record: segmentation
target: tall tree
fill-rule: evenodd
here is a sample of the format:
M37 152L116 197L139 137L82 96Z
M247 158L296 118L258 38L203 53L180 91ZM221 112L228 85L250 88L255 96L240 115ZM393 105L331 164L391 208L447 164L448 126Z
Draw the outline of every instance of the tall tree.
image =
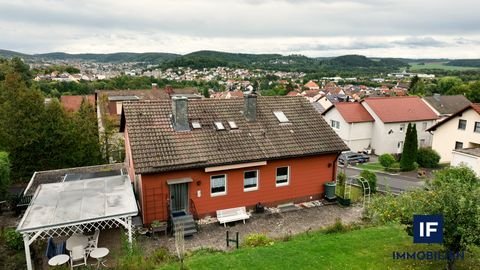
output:
M409 123L407 129L406 135L405 137L403 150L400 161L400 166L401 170L406 171L410 171L414 169L415 168L414 163L416 160L416 156L418 143L416 135L416 128Z
M4 152L0 152L0 200L5 200L7 196L7 189L10 184L10 163L8 155L8 153Z

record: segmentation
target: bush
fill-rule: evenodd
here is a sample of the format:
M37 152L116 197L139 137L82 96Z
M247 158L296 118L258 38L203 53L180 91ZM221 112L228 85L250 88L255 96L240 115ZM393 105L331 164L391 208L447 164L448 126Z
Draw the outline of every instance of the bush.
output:
M368 170L364 170L360 173L360 177L362 177L367 180L370 186L370 189L371 193L375 193L376 191L376 187L377 179L376 174Z
M440 159L440 155L434 150L430 148L421 148L418 150L417 157L417 162L421 167L428 168L437 168L439 164Z
M386 168L386 171L396 173L400 172L400 163L398 162L394 162L396 163L393 163L390 167Z
M273 245L274 243L272 239L263 234L258 234L255 233L247 235L243 243L244 246L250 247L269 246Z
M349 229L347 226L343 225L343 224L340 218L336 218L335 221L335 223L325 228L324 232L328 234L335 233L339 233L348 231Z
M176 259L175 257L171 255L167 249L163 247L160 248L155 250L147 259L149 261L156 266L162 265L173 261Z
M0 200L4 200L7 199L7 188L9 187L10 183L10 167L11 167L8 155L8 153L0 151Z
M346 176L343 172L339 172L337 176L338 184L336 186L336 195L342 198L343 198L345 185L346 177Z
M390 166L396 162L396 161L393 155L386 153L387 154L382 154L378 159L380 163L383 167L387 168L392 167Z
M19 233L14 229L6 229L4 232L4 237L6 245L12 250L22 250L24 247L23 238L21 234Z

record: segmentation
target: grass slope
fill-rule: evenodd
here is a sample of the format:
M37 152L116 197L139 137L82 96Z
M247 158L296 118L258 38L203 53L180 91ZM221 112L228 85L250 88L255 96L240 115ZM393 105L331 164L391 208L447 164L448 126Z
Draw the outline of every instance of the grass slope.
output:
M410 64L410 71L431 70L435 69L446 70L457 71L468 70L472 70L479 69L475 67L459 66L455 66L447 65L446 66L447 62L425 62L421 64L417 62L408 63Z
M362 229L345 233L328 234L316 232L309 235L305 234L298 236L287 242L276 242L273 246L253 248L243 248L239 250L227 253L199 253L186 259L187 269L440 269L444 268L444 262L436 262L404 260L392 260L392 251L415 251L440 250L440 245L434 245L412 244L412 238L400 227L387 226ZM466 253L466 260L457 262L457 269L479 269L480 263L480 252L477 248L474 254ZM179 263L174 263L160 269L179 269Z

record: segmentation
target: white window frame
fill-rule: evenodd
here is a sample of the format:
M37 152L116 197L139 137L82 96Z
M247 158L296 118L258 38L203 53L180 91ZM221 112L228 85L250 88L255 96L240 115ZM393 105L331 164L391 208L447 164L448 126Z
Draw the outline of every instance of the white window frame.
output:
M254 191L259 189L259 170L247 170L243 172L244 176L243 178L244 180L243 184L244 192ZM248 172L256 172L256 186L254 187L245 188L245 173L247 173Z
M276 187L288 186L290 182L290 174L291 174L290 170L290 166L279 166L281 167L277 167L275 171L275 181ZM287 168L287 182L282 183L278 183L277 174L277 172L279 168Z
M335 129L340 129L340 121L335 120L331 120L331 127Z
M215 175L211 175L210 178L210 193L211 197L222 196L226 195L227 193L227 174L217 174ZM212 183L213 177L220 176L224 175L225 187L225 191L221 192L217 192L213 193L212 190Z

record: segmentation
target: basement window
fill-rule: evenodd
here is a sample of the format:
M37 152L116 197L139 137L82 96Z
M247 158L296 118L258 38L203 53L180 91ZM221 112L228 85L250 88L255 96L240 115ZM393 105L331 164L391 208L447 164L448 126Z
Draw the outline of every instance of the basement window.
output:
M289 120L288 119L282 111L275 111L273 112L276 117L280 123L289 123Z
M201 127L201 125L199 121L196 120L191 122L193 129L200 129Z
M238 128L237 124L233 121L228 121L228 123L231 129L238 129Z
M222 122L216 121L218 122L214 122L214 123L216 130L225 130L225 128Z

